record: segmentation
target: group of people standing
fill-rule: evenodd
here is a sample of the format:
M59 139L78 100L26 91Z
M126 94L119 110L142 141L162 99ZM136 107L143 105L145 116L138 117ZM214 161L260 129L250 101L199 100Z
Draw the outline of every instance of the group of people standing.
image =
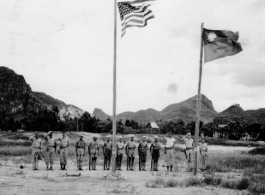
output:
M135 170L135 155L136 149L138 149L139 161L139 171L146 171L147 152L150 150L151 160L151 170L158 171L158 163L161 151L164 147L164 152L166 156L166 161L167 171L173 171L175 156L175 147L176 141L169 132L162 139L165 145L161 145L158 139L158 136L154 136L153 142L148 146L147 140L146 136L143 136L138 145L134 140L134 136L130 134L130 140L126 143L120 135L116 144L116 150L114 151L116 154L116 170L121 170L123 157L125 153L127 157L127 170L131 171ZM42 141L37 132L29 138L32 140L32 160L33 170L38 170L38 161L41 155L44 157L47 170L53 170L53 166L55 153L60 153L60 170L66 170L67 160L67 153L69 145L69 140L64 131L58 139L54 139L51 131L43 138L46 142L45 154L42 153ZM85 155L88 154L89 158L89 170L96 170L97 158L99 155L99 144L96 135L87 145L83 139L82 134L75 145L75 149L77 161L77 170L83 170L83 163ZM111 136L108 135L105 140L102 148L104 160L103 167L104 170L109 170L113 152L113 144L111 140ZM194 143L190 133L189 133L181 139L185 144L184 152L187 160L187 170L190 169L192 153L194 149ZM207 145L203 137L200 141L199 148L202 161L202 169L205 169L205 160L208 153Z
M53 138L53 135L51 131L44 137L44 138L46 142L46 146L44 154L43 154L42 150L43 146L43 142L38 133L34 133L30 138L31 141L32 139L32 169L34 170L38 170L38 160L42 158L46 159L45 160L47 170L53 170L53 162L54 164L55 153L61 154L60 155L60 164L61 170L66 170L67 160L67 149L69 146L69 140L65 132L62 132L62 134L60 138L56 139Z

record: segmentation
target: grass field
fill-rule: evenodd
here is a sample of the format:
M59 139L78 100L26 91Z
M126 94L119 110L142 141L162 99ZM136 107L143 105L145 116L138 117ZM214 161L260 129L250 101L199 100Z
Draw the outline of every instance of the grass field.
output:
M155 173L153 179L146 181L146 187L151 188L159 188L164 187L168 188L173 187L204 186L217 186L225 188L240 190L247 190L253 194L265 194L265 156L259 155L264 153L264 147L260 147L249 152L226 152L218 153L215 151L209 151L209 156L207 160L207 170L203 175L203 177L180 177L179 174L185 161L185 156L183 152L181 152L181 148L176 149L175 168L176 173L168 177L168 173L162 171ZM26 133L6 134L0 133L0 158L11 161L14 164L29 164L31 161L31 149L30 147L31 143L27 138L33 133ZM70 146L68 150L68 158L75 162L75 157L76 157L74 144L79 137L80 134L83 134L86 142L92 138L93 134L82 133L73 133L67 133L70 140ZM248 146L249 144L224 140L207 139L208 142L213 143L225 143L225 148L228 143L232 146ZM160 168L166 165L163 160L165 158L165 154L161 151L160 164ZM100 150L100 154L97 165L102 166L103 162L102 151L102 147ZM101 147L103 142L101 138L106 136L97 134ZM86 157L83 165L88 166L88 158ZM138 165L138 156L136 151L136 168ZM136 140L140 139L142 135L136 135ZM123 159L123 164L126 164L126 155ZM150 154L148 154L147 161L150 162ZM55 133L55 137L59 137L60 133ZM153 135L149 136L149 141L152 140ZM176 135L176 139L179 140L181 136ZM125 140L130 139L126 135ZM146 164L149 168L150 163ZM0 165L4 165L2 161ZM257 145L261 145L258 142Z

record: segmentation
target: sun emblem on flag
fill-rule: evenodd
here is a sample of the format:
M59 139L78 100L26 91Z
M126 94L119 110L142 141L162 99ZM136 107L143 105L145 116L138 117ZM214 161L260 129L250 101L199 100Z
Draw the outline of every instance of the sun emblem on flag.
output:
M207 39L211 42L213 42L217 37L217 36L214 32L210 32L207 37Z

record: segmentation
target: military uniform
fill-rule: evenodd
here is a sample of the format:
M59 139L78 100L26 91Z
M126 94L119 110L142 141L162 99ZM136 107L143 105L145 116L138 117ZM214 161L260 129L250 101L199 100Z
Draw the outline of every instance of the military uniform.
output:
M169 166L172 172L172 168L174 164L174 156L175 152L174 147L174 142L177 141L173 138L165 138L167 143L165 149L166 157L167 167L169 170Z
M152 143L150 147L151 157L152 155L152 161L154 161L150 163L152 163L152 168L154 171L158 171L157 166L158 166L158 162L160 155L160 151L161 147L159 142L157 141L156 141Z
M117 146L117 148L116 167L118 170L121 170L121 168L123 156L124 150L123 152L124 147L124 143L122 141L118 141L117 144L116 148Z
M46 144L47 142L46 151L45 160L47 168L48 169L49 164L50 166L50 170L52 170L52 167L54 162L55 146L56 146L55 139L51 137L46 137Z
M61 141L60 146L60 161L61 169L64 170L66 169L67 161L68 151L67 149L69 145L69 141L68 137L64 136L66 137L62 137L58 139Z
M139 161L139 171L145 171L146 160L147 156L147 152L148 146L146 141L141 141L138 147Z
M77 169L82 170L82 164L85 154L85 142L82 140L78 140L76 143L77 163Z
M200 159L202 167L202 169L203 171L206 167L206 158L208 154L207 155L208 151L208 147L207 143L203 142L205 143L201 143L199 144L200 154Z
M131 170L133 170L135 155L136 143L133 141L129 141L126 147L126 151L128 159L128 168Z
M104 170L107 170L105 169L109 170L110 168L111 159L112 153L112 142L110 141L106 141L108 142L105 142L103 147L104 161Z
M193 139L189 138L191 139L185 138L184 140L185 144L187 159L188 170L190 168L191 160L191 158L193 150Z
M90 161L91 162L92 160L92 170L96 170L96 163L97 157L99 153L99 146L97 141L92 140L89 145L88 148L89 155Z
M34 170L38 170L38 161L39 157L42 147L42 143L40 138L32 138L33 142L32 143L32 169Z

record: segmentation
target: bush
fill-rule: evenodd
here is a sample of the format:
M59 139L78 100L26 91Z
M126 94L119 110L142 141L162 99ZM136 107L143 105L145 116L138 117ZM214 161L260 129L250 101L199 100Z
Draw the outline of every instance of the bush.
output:
M204 182L205 184L210 185L217 186L221 184L222 180L222 178L221 177L217 177L212 175L207 175L206 177L205 175Z
M193 177L191 177L187 179L185 183L186 185L186 187L193 186L199 186L203 184L204 182L205 181L201 178Z
M256 155L265 155L265 147L258 147L254 149L250 151L249 150L249 154Z

